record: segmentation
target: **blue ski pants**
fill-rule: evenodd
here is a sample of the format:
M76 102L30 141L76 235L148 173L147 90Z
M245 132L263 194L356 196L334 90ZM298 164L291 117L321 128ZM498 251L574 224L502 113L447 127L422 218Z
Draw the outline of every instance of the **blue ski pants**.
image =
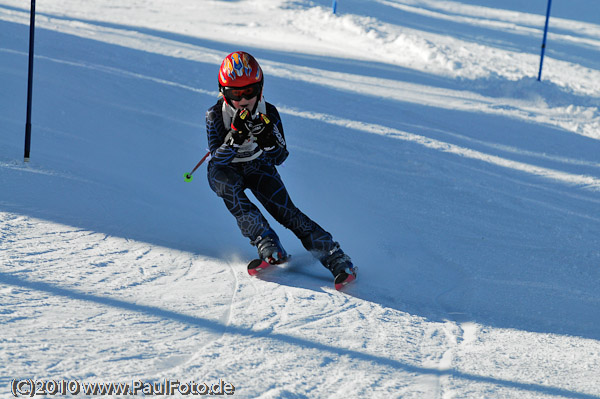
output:
M234 163L227 165L215 165L209 162L207 174L210 187L224 202L228 210L235 218L242 235L253 241L271 229L268 222L256 205L252 203L244 191L248 188L274 219L294 233L301 241L304 247L321 260L338 246L330 234L297 208L292 201L275 166L263 162L249 161L251 162Z

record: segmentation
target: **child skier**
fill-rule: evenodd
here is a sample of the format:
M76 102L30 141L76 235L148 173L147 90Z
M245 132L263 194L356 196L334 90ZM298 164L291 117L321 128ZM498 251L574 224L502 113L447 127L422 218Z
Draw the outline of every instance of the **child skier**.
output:
M220 96L216 104L207 110L206 117L208 143L211 154L207 174L210 187L224 202L227 208L236 219L241 232L258 250L258 255L261 260L270 264L284 263L288 256L281 244L277 235L259 210L247 197L244 190L249 189L271 215L281 224L292 231L301 241L304 247L314 255L335 277L336 289L356 278L356 268L331 235L297 208L291 201L276 167L284 162L288 155L282 123L277 108L263 99L263 72L254 57L244 51L230 53L222 62L218 76Z

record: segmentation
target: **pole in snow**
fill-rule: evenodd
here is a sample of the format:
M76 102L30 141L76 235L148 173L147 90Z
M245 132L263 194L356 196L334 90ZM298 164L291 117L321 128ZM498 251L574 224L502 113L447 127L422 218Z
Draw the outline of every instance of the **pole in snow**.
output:
M551 6L551 0L548 0L548 4L547 9L545 26L541 51L540 65L539 70L538 77L537 81L541 81L542 70L543 62L545 51L547 35Z
M333 0L332 5L332 13L335 14L336 14L337 6L337 0Z
M31 120L32 98L33 69L34 51L35 14L35 0L31 0L30 23L30 31L29 54L28 80L27 103L26 127L25 138L24 162L29 162L30 155L31 135Z

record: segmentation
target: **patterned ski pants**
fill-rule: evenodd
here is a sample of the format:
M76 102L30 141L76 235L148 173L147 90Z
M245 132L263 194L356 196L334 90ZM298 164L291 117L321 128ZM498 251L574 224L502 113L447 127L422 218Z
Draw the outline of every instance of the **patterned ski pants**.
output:
M320 260L339 245L333 240L331 235L297 208L293 203L275 166L259 162L252 161L224 166L209 163L207 175L210 187L218 196L222 198L227 208L236 219L242 234L253 242L259 236L270 230L268 222L257 207L247 197L245 190L250 189L253 194L269 213L281 224L292 231L301 241L304 247L313 253Z

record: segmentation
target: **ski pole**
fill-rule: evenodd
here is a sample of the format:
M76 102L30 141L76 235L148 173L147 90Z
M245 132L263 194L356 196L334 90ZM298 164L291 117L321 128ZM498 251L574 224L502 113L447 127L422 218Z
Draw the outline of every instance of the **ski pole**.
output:
M548 4L547 8L546 19L544 30L542 46L541 49L540 64L538 76L538 81L541 81L542 69L546 44L547 34L549 22L551 6L551 0L548 0Z
M193 174L200 166L209 156L210 155L210 151L208 151L204 156L193 169L190 173L186 172L184 175L184 180L187 182L191 182L193 179Z

